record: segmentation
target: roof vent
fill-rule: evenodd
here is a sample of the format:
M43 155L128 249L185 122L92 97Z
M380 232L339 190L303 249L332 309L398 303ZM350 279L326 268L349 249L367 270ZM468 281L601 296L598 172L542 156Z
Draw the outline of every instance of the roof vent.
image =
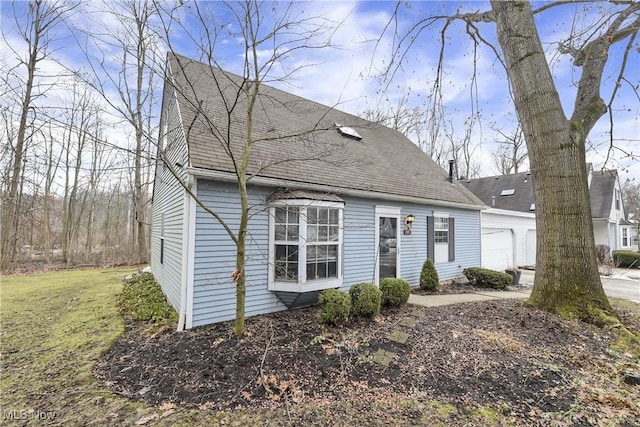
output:
M335 125L341 134L361 141L362 137L354 128L348 126L344 126L338 123L335 123Z
M503 189L500 195L503 196L511 196L515 194L515 189Z
M529 210L531 211L535 211L535 203L531 203Z

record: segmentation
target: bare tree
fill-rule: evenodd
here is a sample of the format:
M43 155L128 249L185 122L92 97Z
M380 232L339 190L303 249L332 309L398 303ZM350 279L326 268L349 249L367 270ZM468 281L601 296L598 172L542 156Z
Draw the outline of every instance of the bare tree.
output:
M635 38L640 28L640 2L618 2L600 15L596 25L579 35L572 34L568 41L560 43L561 52L572 55L574 66L579 73L573 113L566 118L533 17L550 9L567 5L566 1L552 2L534 10L528 2L491 0L492 9L485 12L457 13L451 16L433 16L425 18L415 25L409 33L397 38L399 53L407 45L411 46L422 32L442 22L441 36L443 41L439 64L441 68L445 34L453 22L461 21L475 45L482 43L490 48L504 67L529 154L536 202L537 246L537 274L529 303L541 309L597 323L615 315L604 293L597 268L589 199L585 153L586 139L595 124L608 110L600 94L605 65L610 61L619 61L618 85L626 84L625 73L628 57L633 54ZM499 47L494 46L481 33L478 23L494 23ZM610 48L619 43L624 45L620 58L610 54ZM470 67L476 67L476 54Z
M498 129L495 130L502 136L502 140L498 141L499 146L496 152L492 154L494 164L500 174L505 174L518 173L520 169L528 157L526 146L521 127L518 125L514 132L508 134Z
M277 5L249 0L244 2L217 3L197 2L189 3L187 10L161 12L171 48L170 26L177 26L181 34L188 37L208 67L198 68L199 72L207 74L224 106L220 111L213 112L207 109L205 100L198 92L197 82L188 80L182 72L191 63L180 56L174 56L174 77L181 75L173 89L188 102L189 111L183 111L187 128L187 140L191 131L200 133L193 128L203 129L211 143L219 145L233 166L239 198L239 225L233 229L222 216L204 204L184 182L180 181L185 189L205 211L212 215L224 229L236 247L235 269L231 274L236 286L236 308L234 334L241 335L244 331L246 283L245 266L247 255L248 222L256 208L249 205L248 187L252 179L270 168L282 163L321 158L331 152L333 147L323 147L319 150L304 142L313 138L313 133L323 130L319 121L295 134L277 135L267 138L253 129L254 117L265 109L264 102L281 102L262 97L264 82L285 82L300 66L276 74L287 57L302 49L319 49L329 46L331 25L326 19L296 15L294 4ZM300 140L308 150L297 158L290 157L263 161L257 159L254 150L261 145L289 139ZM240 79L226 73L220 65L217 45L225 38L241 41L243 62ZM164 166L179 180L180 175L175 166L167 157L165 150L159 150L158 154ZM203 33L193 33L192 22L197 22ZM188 14L188 19L180 21L178 14Z
M100 21L91 21L90 27L81 30L88 36L86 40L78 40L80 46L88 60L88 73L82 74L84 80L100 93L105 101L131 126L134 142L131 150L133 166L133 200L131 236L139 262L146 262L148 258L148 221L147 217L149 185L148 177L151 166L151 157L150 150L157 121L157 100L155 96L157 88L157 77L161 71L158 67L158 38L151 26L151 22L156 12L148 0L127 0L122 2L107 4L106 9L100 13L105 13L114 18L118 25L105 25ZM115 51L120 62L115 65L108 57L113 56ZM113 96L114 91L118 97Z
M45 93L47 88L39 85L36 72L42 61L49 59L52 53L52 44L56 38L55 28L61 23L68 12L75 8L77 4L61 1L50 1L36 0L29 3L27 15L24 19L19 15L22 8L13 3L11 8L19 37L27 46L27 53L26 58L17 50L12 51L19 63L19 68L24 68L26 77L20 86L20 109L18 119L18 128L12 146L12 165L9 178L8 193L3 198L3 207L2 230L0 234L0 269L4 271L14 262L17 248L17 234L19 215L18 209L20 184L22 180L23 170L28 134L28 122L34 111L34 101ZM20 80L14 68L9 72ZM3 30L5 41L7 36ZM8 43L4 46L12 46Z

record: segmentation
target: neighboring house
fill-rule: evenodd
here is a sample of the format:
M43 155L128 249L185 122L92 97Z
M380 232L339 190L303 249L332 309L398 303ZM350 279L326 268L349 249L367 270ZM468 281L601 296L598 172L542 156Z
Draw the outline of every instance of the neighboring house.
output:
M480 211L487 207L462 185L452 181L444 170L399 132L262 84L252 123L254 137L264 139L252 146L248 195L251 216L248 224L246 278L246 316L251 316L315 303L320 290L331 288L347 289L358 282L379 282L384 277L400 277L418 286L421 267L428 256L434 259L441 280L460 276L462 268L480 265ZM197 203L171 173L172 168L205 206L214 211L236 232L239 224L240 206L236 176L226 148L238 156L246 129L246 99L235 100L235 93L242 93L243 79L181 56L169 55L162 107L159 147L166 155L167 163L159 161L155 173L151 238L151 269L171 304L181 313L181 327L190 328L235 318L236 288L232 279L236 256L235 244L218 221ZM230 146L224 148L213 135L232 135ZM234 103L234 114L228 115L223 102ZM223 89L224 100L217 88Z
M482 212L482 263L484 267L501 270L512 266L535 265L536 241L535 206L531 174L528 172L460 181L490 208ZM631 249L632 241L632 225L625 218L621 195L621 189L616 170L608 170L594 171L589 163L589 186L595 243L609 246L610 250L623 249Z

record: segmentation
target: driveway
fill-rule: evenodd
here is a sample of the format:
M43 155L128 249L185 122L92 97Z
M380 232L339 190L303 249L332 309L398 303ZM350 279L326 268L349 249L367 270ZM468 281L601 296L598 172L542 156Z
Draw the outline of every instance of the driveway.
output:
M602 283L607 296L617 298L629 300L640 304L640 269L626 269L616 268L611 276L601 276ZM528 283L533 284L535 271L523 270L521 277L521 283Z

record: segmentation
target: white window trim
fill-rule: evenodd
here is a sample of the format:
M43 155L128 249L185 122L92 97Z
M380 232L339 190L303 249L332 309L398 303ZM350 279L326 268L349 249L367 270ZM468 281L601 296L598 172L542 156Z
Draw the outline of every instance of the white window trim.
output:
M268 210L269 216L269 240L268 291L296 292L301 293L341 287L343 282L343 263L344 203L308 200L291 199L277 201L270 203ZM298 282L275 281L275 208L284 206L295 206L303 208L308 207L318 207L335 208L339 209L339 234L337 244L338 248L337 263L336 268L338 277L325 279L315 280L307 282L306 273L306 244L301 242L306 241L306 220L301 212L299 216L299 242L298 265Z

